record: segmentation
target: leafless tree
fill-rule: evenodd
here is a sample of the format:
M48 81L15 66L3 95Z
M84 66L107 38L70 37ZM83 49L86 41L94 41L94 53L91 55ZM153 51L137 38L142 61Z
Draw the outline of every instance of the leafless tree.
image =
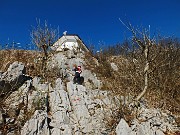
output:
M139 29L135 28L130 24L132 23L128 23L126 24L120 19L119 19L124 26L129 30L131 31L133 35L132 37L132 41L139 46L139 47L144 55L145 62L144 69L144 87L142 92L136 97L136 101L138 101L144 96L148 89L149 73L149 68L150 70L149 65L150 61L149 56L149 48L154 45L155 45L155 40L150 38L150 29L143 29L141 32Z
M53 44L56 40L58 35L58 31L57 29L53 29L50 24L49 26L45 20L44 24L42 24L41 25L40 20L37 21L37 25L35 28L33 25L31 33L32 42L36 45L37 45L37 47L43 51L43 52L46 59L48 55L48 51L49 47L53 45Z

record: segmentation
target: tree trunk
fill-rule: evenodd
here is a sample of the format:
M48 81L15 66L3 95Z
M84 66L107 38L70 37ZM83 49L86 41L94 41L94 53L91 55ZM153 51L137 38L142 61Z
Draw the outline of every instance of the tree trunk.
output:
M144 73L144 88L142 92L137 96L136 101L138 101L144 96L147 91L148 87L148 77L149 63L148 57L149 53L149 45L145 45L144 53L146 62L145 64Z
M42 47L44 54L44 58L47 59L48 53L47 54L47 49L45 45L42 46Z

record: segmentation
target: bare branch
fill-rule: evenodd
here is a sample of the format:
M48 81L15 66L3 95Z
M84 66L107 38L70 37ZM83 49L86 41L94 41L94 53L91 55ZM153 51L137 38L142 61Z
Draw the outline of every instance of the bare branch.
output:
M38 48L42 50L43 50L45 57L47 57L47 52L50 46L52 46L55 41L56 41L58 33L58 30L51 28L51 24L49 27L46 20L44 23L44 25L41 25L40 19L38 20L37 21L37 25L36 27L32 27L31 38L32 38L32 42L37 45Z

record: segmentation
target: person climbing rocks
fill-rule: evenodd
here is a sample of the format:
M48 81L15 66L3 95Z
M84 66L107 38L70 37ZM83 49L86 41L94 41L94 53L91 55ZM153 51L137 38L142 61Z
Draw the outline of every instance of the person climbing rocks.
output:
M75 70L75 76L73 80L74 83L76 83L80 84L81 80L80 82L81 79L80 74L82 73L81 66L74 65L73 70L74 72Z

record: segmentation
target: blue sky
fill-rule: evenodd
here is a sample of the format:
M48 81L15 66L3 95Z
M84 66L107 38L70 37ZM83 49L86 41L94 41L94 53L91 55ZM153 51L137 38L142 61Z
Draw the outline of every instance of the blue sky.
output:
M50 23L54 29L55 28L59 27L60 35L65 31L69 34L78 34L81 38L86 44L94 44L98 49L98 45L102 44L107 45L114 44L122 41L130 37L130 32L123 26L119 20L119 18L125 21L130 21L135 27L142 26L148 28L149 24L151 27L151 33L159 33L163 36L169 36L180 37L180 0L124 0L126 1L120 0L0 0L0 44L3 44L15 42L20 42L22 47L23 45L31 43L30 33L32 24L34 27L36 24L36 18L41 19L41 21L47 20L49 25Z

